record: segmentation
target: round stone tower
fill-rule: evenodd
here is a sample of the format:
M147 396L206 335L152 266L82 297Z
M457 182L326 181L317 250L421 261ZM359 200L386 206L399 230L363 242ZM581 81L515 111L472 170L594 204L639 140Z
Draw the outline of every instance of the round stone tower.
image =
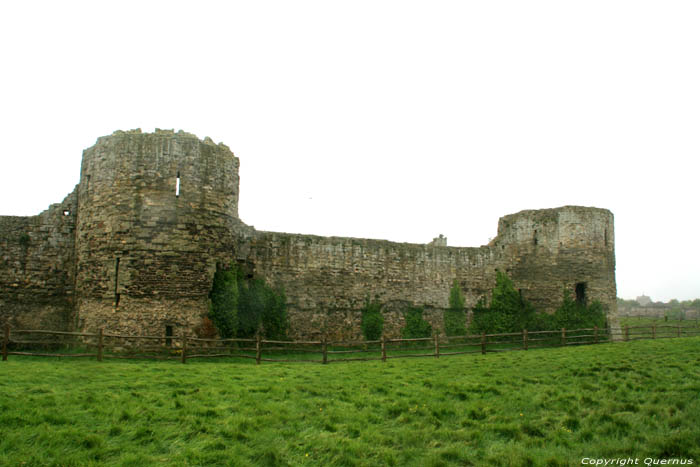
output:
M207 311L208 295L217 262L229 262L235 254L234 234L241 224L238 218L238 160L226 146L182 132L156 130L152 135L136 130L99 138L94 146L84 151L78 193L78 213L76 233L76 261L77 328L92 331L102 327L112 332L155 335L180 335L185 329L189 332L199 326Z
M524 298L534 304L537 309L552 312L561 304L564 292L570 293L573 298L585 304L597 300L607 307L610 324L615 327L617 320L614 237L614 217L609 210L597 208L576 206L565 206L557 209L529 210L502 217L499 222L498 237L494 245L499 253L503 254L503 266L521 292Z

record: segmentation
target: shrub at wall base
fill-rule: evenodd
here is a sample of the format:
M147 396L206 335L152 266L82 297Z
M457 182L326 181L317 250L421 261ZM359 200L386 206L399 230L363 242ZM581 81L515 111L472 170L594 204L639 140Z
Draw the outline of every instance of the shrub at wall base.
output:
M382 306L377 296L373 301L367 296L364 307L362 310L362 318L361 325L363 334L366 340L377 340L381 338L383 330L384 319L381 312Z
M457 281L455 280L450 290L449 301L449 309L445 311L443 316L444 322L445 332L447 336L461 336L467 334L466 325L465 298Z
M280 339L286 337L288 326L288 319L286 309L286 298L283 289L276 290L266 284L264 280L258 278L246 279L240 267L236 266L225 269L218 269L214 277L211 294L210 317L223 338L237 337L248 338L255 336L257 332L261 331L264 337L270 339Z
M405 321L405 325L401 332L402 338L407 339L431 337L432 332L432 325L423 319L423 308L417 307L411 307L404 312Z

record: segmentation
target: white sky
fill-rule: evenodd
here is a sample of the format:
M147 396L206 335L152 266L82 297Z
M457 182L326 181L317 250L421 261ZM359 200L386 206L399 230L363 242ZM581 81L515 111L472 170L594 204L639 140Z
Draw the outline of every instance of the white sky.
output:
M82 150L116 129L178 128L229 145L241 161L240 217L261 230L377 238L425 244L441 232L452 246L480 246L496 235L498 217L525 209L549 208L570 204L608 208L615 214L618 295L629 299L645 293L655 300L700 298L699 196L697 162L700 150L700 1L687 1L361 1L294 1L234 2L76 1L10 1L0 3L0 215L33 215L65 197L78 181Z

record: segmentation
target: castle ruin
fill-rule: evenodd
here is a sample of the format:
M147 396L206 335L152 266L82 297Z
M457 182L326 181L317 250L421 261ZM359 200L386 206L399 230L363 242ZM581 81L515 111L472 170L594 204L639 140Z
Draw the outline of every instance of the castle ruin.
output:
M615 317L616 297L613 213L604 209L573 206L520 212L500 218L497 237L482 247L448 247L442 235L429 244L394 243L390 241L258 231L238 219L239 160L225 145L182 132L157 130L148 134L136 129L99 138L94 146L84 151L79 182L72 193L37 216L0 216L0 324L7 322L14 328L95 331L102 327L113 332L155 335L196 334L208 312L208 297L217 265L239 263L249 273L285 289L291 326L290 337L345 339L360 338L361 309L367 296L378 297L384 305L386 335L398 336L403 325L403 310L409 306L422 306L434 329L443 330L442 312L448 307L449 290L455 279L461 287L468 307L489 296L498 270L508 273L524 298L540 310L553 311L561 302L564 289L582 301L600 300Z

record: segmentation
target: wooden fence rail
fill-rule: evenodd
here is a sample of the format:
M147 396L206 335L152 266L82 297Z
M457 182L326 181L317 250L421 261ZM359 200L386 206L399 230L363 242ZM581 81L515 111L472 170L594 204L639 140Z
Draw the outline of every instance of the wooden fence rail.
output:
M447 337L435 335L431 337L404 339L392 339L382 336L380 340L364 341L330 341L326 339L302 341L268 340L259 335L254 339L229 338L221 339L188 337L186 331L180 336L143 336L112 334L99 329L97 333L85 333L60 331L11 329L7 323L4 327L2 345L2 361L6 361L9 355L52 357L93 357L100 362L106 359L177 359L184 363L193 358L219 358L223 357L255 359L257 365L263 362L314 362L325 364L336 362L381 360L400 358L429 357L438 358L442 356L522 350L559 346L586 345L612 342L617 338L622 341L645 339L677 338L700 335L700 329L671 325L659 325L655 323L650 326L626 326L616 332L598 327L568 330L528 331L506 333L454 336ZM64 347L74 345L78 350L70 352L31 351L32 347L45 348ZM129 348L117 347L118 343L151 340L157 344ZM54 337L53 341L41 340L39 336ZM87 348L96 350L88 353L81 351Z

